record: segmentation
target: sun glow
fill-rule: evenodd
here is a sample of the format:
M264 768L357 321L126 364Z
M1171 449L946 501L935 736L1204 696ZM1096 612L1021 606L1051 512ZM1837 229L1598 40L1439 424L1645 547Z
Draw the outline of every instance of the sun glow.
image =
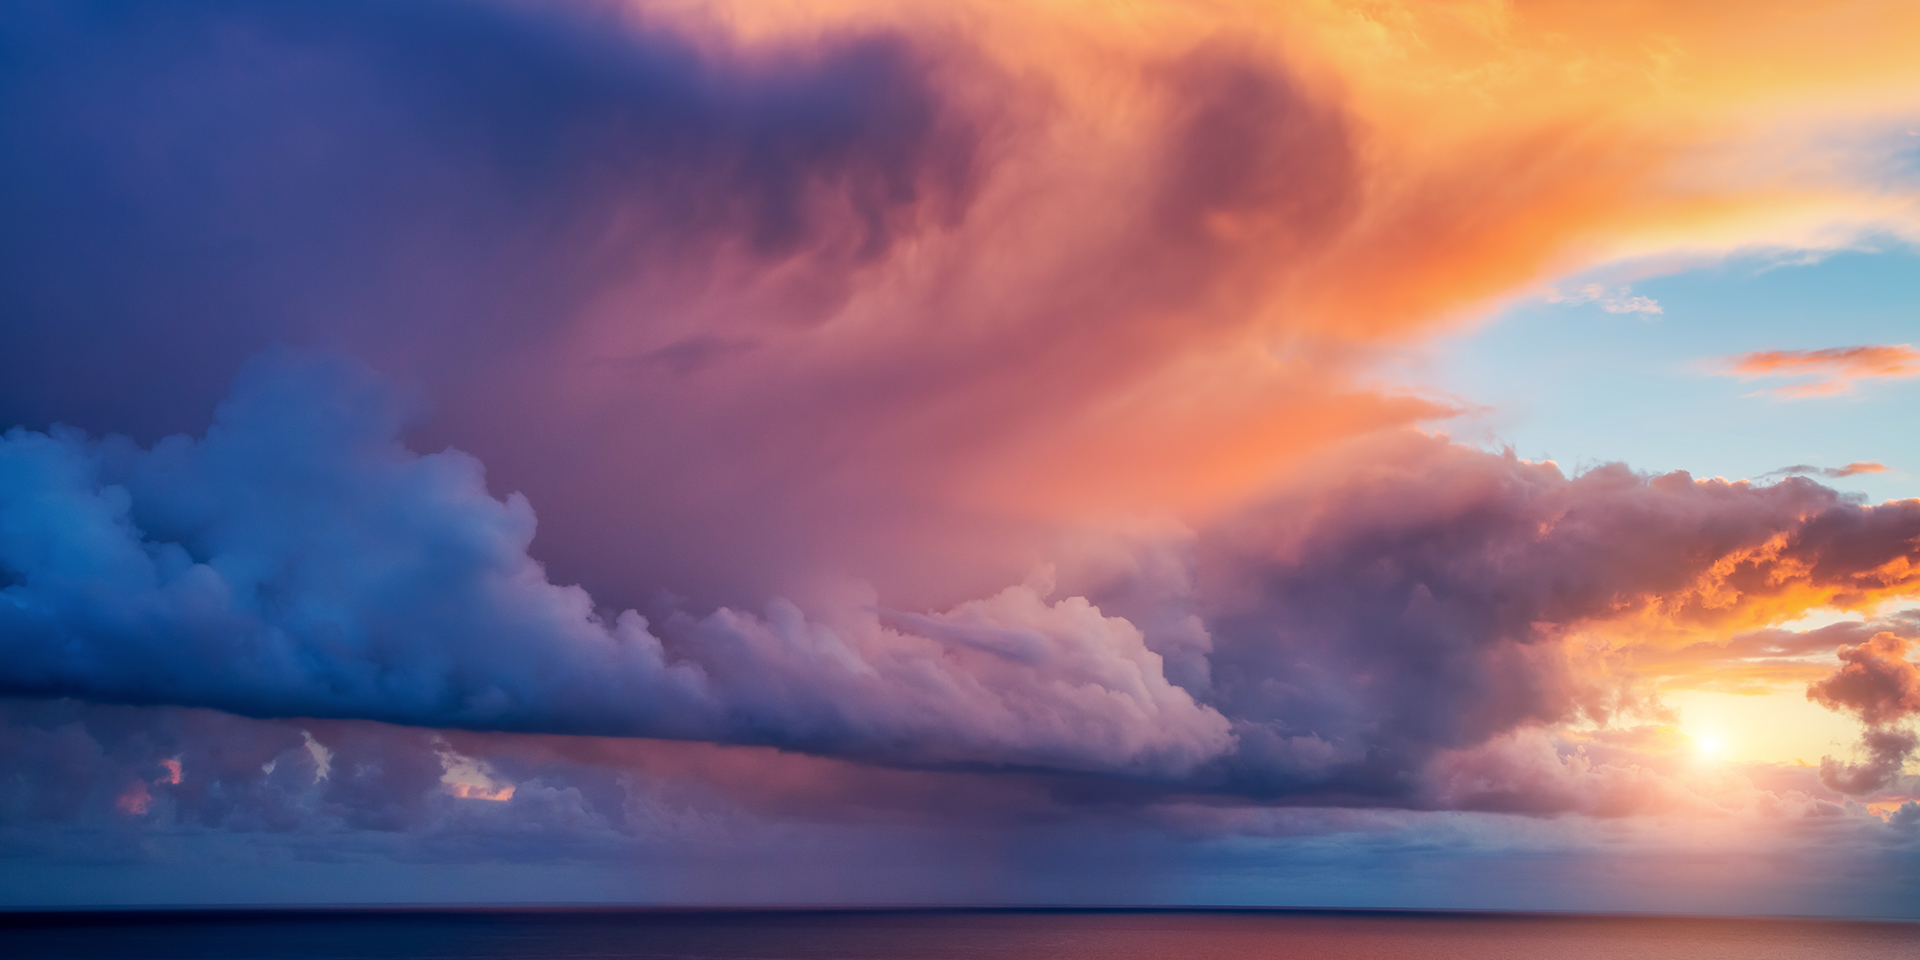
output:
M1717 759L1739 763L1818 764L1823 756L1841 754L1859 735L1858 721L1809 701L1802 690L1791 687L1757 695L1686 689L1662 691L1662 700L1681 714L1680 728L1690 736L1695 751L1705 756L1701 741L1709 737L1718 743Z
M1695 751L1702 757L1710 759L1718 759L1724 752L1726 748L1725 742L1716 732L1708 731L1695 732L1691 737Z

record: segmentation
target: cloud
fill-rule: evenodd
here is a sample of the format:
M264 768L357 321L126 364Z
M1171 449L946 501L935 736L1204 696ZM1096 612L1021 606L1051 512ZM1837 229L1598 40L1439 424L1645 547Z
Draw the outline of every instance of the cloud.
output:
M1884 726L1920 712L1920 667L1904 659L1908 638L1884 630L1858 645L1840 647L1837 654L1844 665L1831 676L1808 687L1807 697L1832 709L1854 712L1869 726Z
M747 725L768 740L834 753L929 762L1022 763L1062 768L1184 773L1226 751L1232 744L1228 720L1167 680L1160 656L1148 648L1140 631L1124 619L1108 617L1081 596L1048 603L1043 592L1029 583L931 615L888 611L850 613L831 623L811 622L791 603L774 602L763 618L724 609L696 622L688 619L662 625L726 691Z
M1873 345L1812 350L1778 350L1758 351L1718 358L1719 372L1745 380L1782 377L1804 377L1804 381L1770 389L1765 393L1787 399L1801 399L1850 393L1858 380L1896 379L1920 376L1920 353L1908 344L1894 345Z
M1878 618L1838 622L1808 630L1798 631L1774 627L1700 641L1677 649L1654 648L1625 651L1623 657L1638 673L1661 681L1676 680L1695 688L1737 693L1760 693L1787 686L1805 686L1831 674L1831 658L1836 648L1849 644L1860 644L1883 632L1910 639L1920 635L1920 614L1910 610Z
M888 607L869 586L814 593L810 609L776 598L758 614L730 607L647 617L602 610L582 588L558 586L528 553L535 521L525 497L494 498L477 460L453 450L420 456L396 440L406 407L363 366L281 351L248 366L203 438L169 437L145 450L123 438L13 430L0 441L1 683L9 694L212 707L253 716L351 717L442 728L678 737L776 746L885 763L1002 765L1154 777L1226 794L1339 796L1415 806L1461 795L1418 785L1433 759L1541 726L1652 711L1627 677L1583 656L1573 638L1597 631L1629 646L1753 625L1816 606L1860 606L1911 590L1920 504L1860 506L1803 479L1762 487L1600 468L1579 476L1417 435L1378 440L1324 465L1324 475L1192 535L1140 542L1133 574L1074 574L1083 590L1055 600L1052 574L927 613ZM476 796L506 788L474 771L459 782ZM1152 632L1095 604L1106 594ZM314 752L318 780L338 767Z
M1858 475L1887 472L1889 468L1882 463L1866 461L1855 461L1840 467L1821 467L1804 464L1798 464L1778 469L1761 475L1763 478L1768 477L1798 475L1811 475L1837 479Z
M582 590L553 586L525 551L535 524L525 498L492 499L477 462L455 451L419 457L394 441L400 420L396 400L363 367L284 356L249 366L203 440L175 436L143 451L121 437L95 441L67 428L46 435L15 429L0 440L0 562L12 580L0 597L0 637L11 661L3 683L9 692L50 695L78 692L119 702L202 702L253 715L333 715L499 727L593 724L611 719L567 704L621 705L621 724L673 726L700 709L706 695L699 671L669 665L637 614L603 622Z
M1768 802L1743 775L1726 769L1693 765L1685 754L1673 751L1608 749L1601 737L1586 743L1552 736L1535 728L1502 737L1472 749L1441 753L1425 772L1429 804L1439 808L1539 815L1575 813L1608 818L1650 814L1724 814L1751 804Z
M1777 870L1783 890L1801 890L1823 850L1847 861L1837 878L1908 850L1887 823L1860 806L1829 802L1811 773L1813 796L1783 777L1761 789L1712 791L1710 771L1626 796L1670 799L1670 814L1717 803L1712 816L1621 818L1247 806L1214 799L1121 800L1113 783L1075 794L1070 783L1025 772L890 769L763 748L629 739L429 731L356 721L252 720L212 711L0 699L0 764L41 775L0 779L0 898L13 905L47 904L75 885L109 883L114 902L365 902L369 895L455 902L878 903L911 891L919 902L976 903L996 892L1038 902L1049 888L1089 891L1103 903L1210 903L1221 877L1254 862L1310 863L1314 878L1298 887L1241 886L1242 899L1286 904L1335 882L1386 906L1403 894L1377 890L1383 863L1436 871L1433 895L1486 895L1473 886L1487 869L1531 866L1528 882L1575 906L1610 888L1576 886L1602 866L1664 875L1675 863L1735 858L1728 875ZM516 787L509 798L461 797L445 780L450 758ZM317 780L302 735L311 735L336 756L336 776ZM135 817L115 807L123 786L149 783L148 813ZM158 759L177 756L191 773L178 785L152 782ZM1539 741L1528 736L1498 748L1531 758ZM1573 779L1593 783L1634 774L1623 769ZM1666 770L1637 773L1649 785ZM1886 878L1868 870L1866 889ZM948 869L917 869L931 859Z
M4 83L8 132L37 146L4 159L5 249L40 266L0 278L0 299L26 313L7 328L40 363L1 357L0 415L9 423L102 422L148 439L199 426L239 362L281 338L348 344L425 371L466 370L548 338L639 262L703 288L735 271L777 270L787 320L816 319L846 299L850 273L966 208L981 133L933 82L933 54L897 32L867 31L753 49L639 22L594 3L429 2L401 7L353 0L253 8L211 1L144 9L105 3L11 5L0 17L0 36L23 54ZM117 391L74 388L71 373L95 369L152 391L145 409ZM123 271L109 264L164 246L168 269ZM120 273L126 285L109 291L85 279L98 268ZM74 332L38 321L60 309L79 317Z
M506 781L485 761L463 755L441 742L437 754L443 769L441 780L448 794L461 799L475 799L498 803L511 801L517 788L516 784Z
M1862 763L1848 763L1829 757L1822 758L1821 777L1828 786L1849 794L1868 794L1891 785L1900 775L1906 761L1920 745L1920 737L1910 730L1898 729L1895 725L1920 711L1920 668L1904 658L1909 637L1884 630L1858 644L1838 648L1837 655L1843 664L1839 670L1807 687L1807 697L1831 709L1855 713L1867 728L1861 744L1868 758Z
M1407 436L1368 445L1318 467L1323 476L1201 533L1199 547L1214 700L1241 734L1230 775L1249 793L1359 795L1417 803L1417 771L1445 751L1466 750L1530 727L1628 721L1658 715L1658 703L1635 679L1635 657L1657 662L1664 652L1766 626L1823 606L1858 607L1912 592L1920 500L1857 507L1832 490L1801 479L1763 487L1673 474L1645 477L1616 463L1568 477L1555 466L1464 448L1440 438ZM1293 744L1303 736L1326 742L1312 763L1298 758ZM1678 668L1712 672L1715 664Z
M1835 790L1852 795L1872 794L1890 786L1900 778L1906 762L1920 744L1920 736L1910 730L1871 728L1863 736L1861 745L1868 758L1862 762L1851 763L1828 756L1821 758L1820 773L1822 783Z
M396 440L405 407L362 366L283 352L249 365L203 438L170 437L145 450L122 438L12 431L0 443L0 561L7 693L214 707L253 716L353 717L436 727L678 737L772 745L887 763L1005 765L1189 779L1192 788L1256 796L1343 796L1416 806L1460 794L1418 786L1429 762L1534 727L1653 711L1628 676L1581 653L1577 637L1598 632L1629 648L1757 625L1819 606L1861 606L1912 590L1920 508L1913 501L1863 507L1804 479L1761 487L1604 467L1578 475L1417 435L1380 439L1323 464L1324 475L1192 535L1134 547L1153 580L1074 573L1083 591L1053 600L1051 575L927 613L887 607L868 586L814 593L810 609L776 598L761 611L604 612L581 588L557 586L528 554L535 523L525 497L494 498L477 461L454 450L419 456ZM1152 633L1095 605L1108 594ZM504 789L470 776L471 791Z
M1697 52L1681 96L1647 70L1643 34L1562 6L1493 11L1474 24L1412 4L1378 20L1342 9L1140 4L1126 24L1068 7L968 6L966 15L896 6L297 2L273 4L10 4L0 26L22 55L4 79L9 138L35 147L0 159L5 254L23 267L0 277L0 424L72 424L147 441L201 427L242 360L277 341L342 350L423 385L437 411L421 442L466 450L542 507L541 557L606 605L643 608L659 593L755 610L818 571L846 572L917 608L944 609L1016 582L1067 529L1121 515L1198 517L1237 508L1297 462L1357 435L1450 415L1452 406L1377 386L1370 363L1547 277L1655 249L1831 244L1854 223L1901 230L1851 163L1807 165L1806 130L1790 122L1754 145L1719 120L1838 98L1865 115L1912 70L1900 56L1782 47L1727 8L1659 15L1660 33ZM1581 72L1560 70L1565 36L1588 37ZM1806 29L1853 38L1858 30L1822 13ZM1712 81L1766 69L1765 89ZM1598 299L1645 309L1617 289Z
M115 800L115 806L122 812L131 816L144 816L149 812L153 799L145 781L137 781Z
M1548 302L1575 305L1593 303L1609 313L1637 313L1658 315L1664 312L1661 306L1651 298L1631 295L1631 289L1625 286L1610 291L1605 285L1595 283L1582 286L1569 294L1564 294L1557 290L1550 291L1547 297Z
M789 601L773 601L765 618L728 609L668 623L671 652L636 611L603 615L583 589L555 585L526 551L534 535L534 513L524 497L493 498L477 461L454 450L419 456L396 441L402 407L369 370L343 361L276 353L247 367L203 439L173 436L144 451L124 438L91 439L69 428L42 434L15 429L0 439L0 647L0 688L10 694L209 706L253 716L337 716L441 727L734 739L917 762L971 761L1165 773L1188 770L1231 744L1225 720L1167 681L1139 631L1076 597L1051 603L1025 585L936 614L876 613L870 598L835 607L833 622L812 621Z

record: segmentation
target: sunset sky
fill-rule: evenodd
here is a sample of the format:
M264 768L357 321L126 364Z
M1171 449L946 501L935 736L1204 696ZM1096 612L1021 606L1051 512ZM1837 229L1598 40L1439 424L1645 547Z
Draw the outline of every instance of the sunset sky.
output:
M373 902L1240 904L1920 915L1920 318L1920 6L1909 2L1577 2L1570 0L1195 2L301 0L275 3L18 0L0 6L0 680L0 905Z

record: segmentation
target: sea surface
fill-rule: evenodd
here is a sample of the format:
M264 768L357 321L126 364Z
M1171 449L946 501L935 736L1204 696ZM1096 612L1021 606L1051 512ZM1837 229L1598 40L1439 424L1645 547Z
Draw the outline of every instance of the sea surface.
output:
M496 958L682 960L1207 960L1400 960L1767 960L1771 958L1920 959L1920 924L1899 922L1392 912L1216 911L837 911L394 910L0 914L0 957L16 960L67 958L91 960L270 960L367 960Z

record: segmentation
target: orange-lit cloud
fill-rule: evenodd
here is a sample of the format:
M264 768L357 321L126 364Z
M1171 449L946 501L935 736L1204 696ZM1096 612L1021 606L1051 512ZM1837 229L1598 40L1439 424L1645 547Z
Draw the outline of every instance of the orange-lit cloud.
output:
M1801 399L1832 396L1851 392L1858 381L1880 379L1898 379L1920 376L1920 351L1907 344L1894 345L1872 345L1812 350L1771 350L1750 352L1723 358L1719 361L1721 372L1744 379L1798 377L1804 381L1769 389L1768 394L1787 399ZM1877 464L1853 464L1862 468L1853 472L1877 472L1885 469ZM1850 473L1833 473L1829 476L1846 476Z

